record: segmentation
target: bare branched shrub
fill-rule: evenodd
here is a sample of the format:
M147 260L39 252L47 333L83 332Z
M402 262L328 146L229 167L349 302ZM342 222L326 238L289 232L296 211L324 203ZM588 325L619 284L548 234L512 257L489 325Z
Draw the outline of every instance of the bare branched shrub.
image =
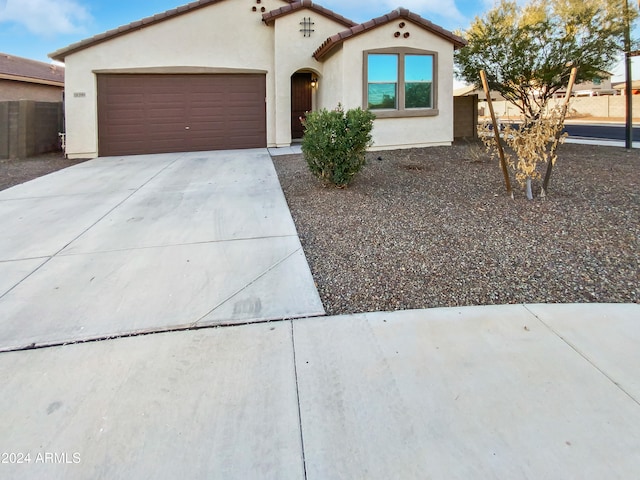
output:
M483 146L475 140L466 140L464 148L465 148L466 156L470 162L475 163L481 163L491 159L490 155L487 152L486 148L483 148Z
M519 184L524 187L528 199L533 199L532 186L532 181L542 179L541 167L551 161L554 166L557 159L556 149L559 143L563 143L567 133L561 134L564 124L564 119L562 108L551 109L548 114L539 116L519 124L506 124L502 126L500 135L511 151L505 150L506 162L515 173L515 177ZM484 123L477 128L480 137L493 158L498 156L498 152L491 123Z

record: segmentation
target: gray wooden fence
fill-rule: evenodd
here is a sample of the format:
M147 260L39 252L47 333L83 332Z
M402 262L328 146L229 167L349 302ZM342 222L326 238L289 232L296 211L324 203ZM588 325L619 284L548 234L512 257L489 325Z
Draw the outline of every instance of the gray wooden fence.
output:
M478 95L471 95L469 96L458 96L454 97L454 138L477 138L478 106Z
M38 102L27 100L0 102L0 159L23 159L35 155L60 150L59 133L64 131L64 125L63 106L62 102Z

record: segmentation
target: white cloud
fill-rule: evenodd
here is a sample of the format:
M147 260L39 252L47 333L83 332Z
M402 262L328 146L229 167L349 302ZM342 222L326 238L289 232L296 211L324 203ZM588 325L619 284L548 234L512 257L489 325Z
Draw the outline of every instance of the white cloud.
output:
M463 20L464 17L456 5L455 0L385 0L385 4L391 9L397 8L398 6L402 6L427 18L431 15L437 15L442 18L446 18L450 20L457 21Z
M58 34L84 33L84 25L92 19L86 8L74 0L0 0L0 22L13 22L25 26L30 32L45 36L52 36Z
M370 19L387 13L399 7L404 7L436 23L465 23L467 20L456 5L456 0L378 0L374 1L368 0L351 0L345 3L344 0L322 0L318 3L338 13L344 14L348 17L358 21L365 21Z

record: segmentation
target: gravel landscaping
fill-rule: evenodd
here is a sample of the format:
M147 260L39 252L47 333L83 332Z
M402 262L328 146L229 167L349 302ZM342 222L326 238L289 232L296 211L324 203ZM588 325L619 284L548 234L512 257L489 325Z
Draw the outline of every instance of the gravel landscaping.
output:
M629 152L621 148L562 144L547 199L526 200L518 184L514 201L506 195L498 163L478 154L477 144L458 143L453 146L368 153L368 164L348 189L323 188L310 174L301 154L273 158L326 312L332 314L434 307L517 303L640 302L640 150Z
M324 188L308 171L302 155L275 157L274 162L327 314L434 307L518 303L615 302L640 302L640 150L629 152L621 148L567 144L561 146L548 198L528 202L517 184L515 201L506 196L499 164L481 155L477 144L458 143L453 146L368 153L368 164L348 189ZM13 161L0 160L0 190L83 161L64 159L60 153Z
M17 185L41 176L67 167L85 161L84 159L78 160L65 159L61 152L54 152L31 157L26 159L10 160L0 160L0 191L12 186Z

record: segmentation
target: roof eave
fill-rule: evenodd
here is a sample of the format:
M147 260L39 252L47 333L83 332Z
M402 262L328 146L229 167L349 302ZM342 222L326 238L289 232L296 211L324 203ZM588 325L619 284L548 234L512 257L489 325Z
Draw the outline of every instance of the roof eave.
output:
M370 31L400 18L411 21L426 30L452 43L455 49L464 47L468 43L464 39L442 28L404 8L399 8L389 13L355 26L349 29L327 38L319 48L313 53L313 57L319 61L331 53L336 46L353 37Z
M153 23L158 23L156 22L145 24L134 28L128 29L125 31L117 31L120 29L115 29L95 36L83 41L77 42L68 46L48 54L49 58L64 63L66 57L75 53L127 34L141 29Z
M151 16L130 23L72 44L48 54L49 58L59 61L64 62L65 57L104 42L149 26L211 5L224 0L197 0L185 5L179 6L173 9Z
M59 87L64 87L64 81L56 81L31 77L15 75L7 74L0 74L0 79L7 80L38 84Z

